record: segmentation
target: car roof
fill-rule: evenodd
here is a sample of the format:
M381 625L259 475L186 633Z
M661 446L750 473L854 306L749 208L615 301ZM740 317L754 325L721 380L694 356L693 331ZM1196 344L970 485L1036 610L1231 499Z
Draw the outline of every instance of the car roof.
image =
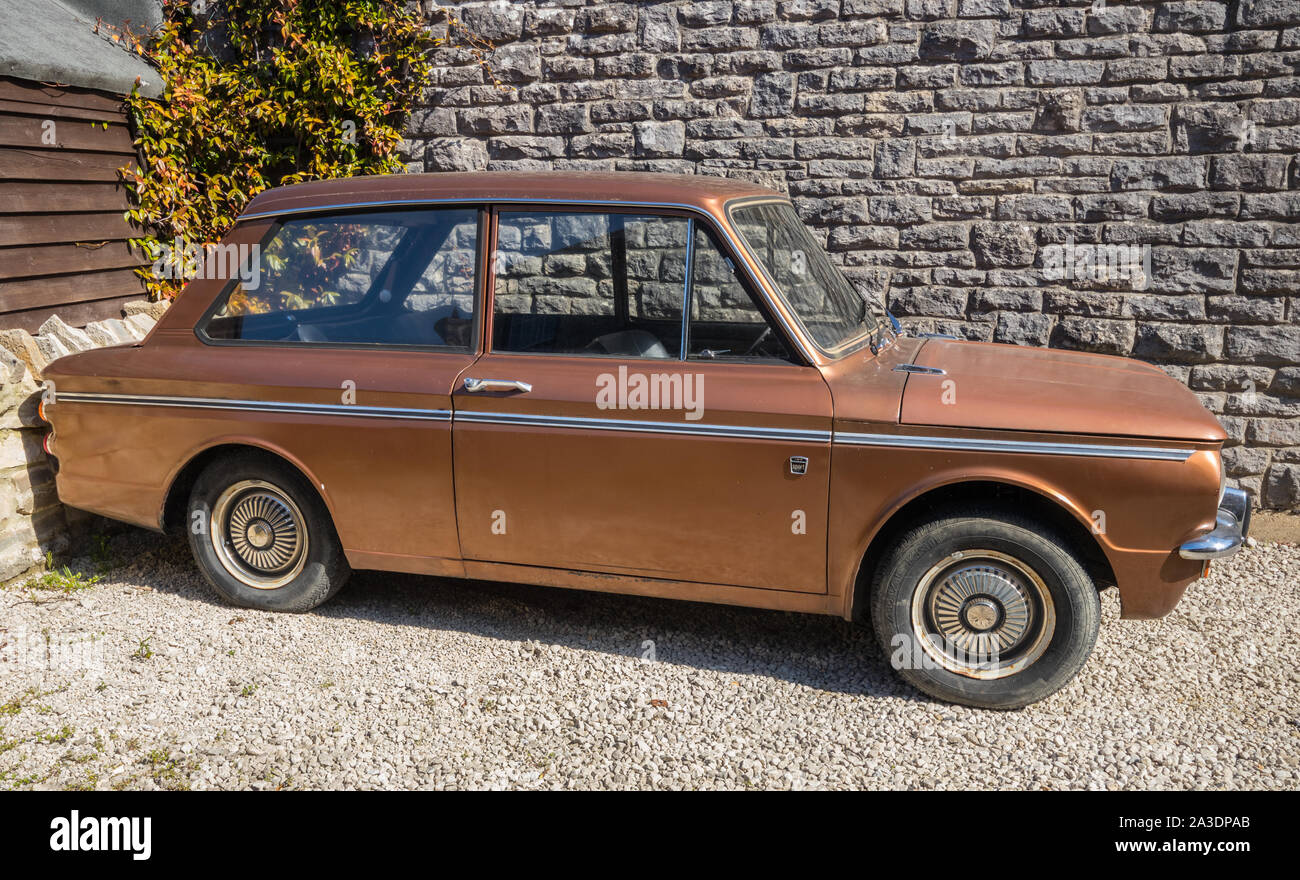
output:
M316 181L263 191L253 199L240 219L338 208L438 201L553 201L620 204L646 204L686 206L717 214L728 200L749 197L785 197L780 193L749 181L711 176L628 172L595 172L529 171L525 172L454 172L378 175Z

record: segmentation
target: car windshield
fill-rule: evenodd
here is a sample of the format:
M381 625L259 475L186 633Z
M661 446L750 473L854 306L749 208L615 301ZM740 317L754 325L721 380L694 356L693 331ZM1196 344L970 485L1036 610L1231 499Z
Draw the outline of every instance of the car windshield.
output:
M780 296L818 346L829 354L871 337L880 329L866 299L858 294L816 241L788 202L766 202L758 204L737 206L731 213L732 221L775 285Z

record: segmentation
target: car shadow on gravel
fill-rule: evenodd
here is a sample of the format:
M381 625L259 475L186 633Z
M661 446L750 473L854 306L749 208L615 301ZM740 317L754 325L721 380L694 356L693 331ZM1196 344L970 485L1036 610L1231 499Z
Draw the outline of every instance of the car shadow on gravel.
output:
M467 580L357 571L342 592L315 613L459 632L514 642L533 642L599 652L636 661L652 648L655 661L732 674L765 676L823 690L862 695L925 699L897 681L868 627L825 616L499 582Z
M891 696L915 701L930 702L896 678L867 625L853 625L834 617L526 585L357 570L337 597L309 613L328 618L346 618L456 632L512 642L534 642L627 657L633 663L652 649L656 662L731 674L764 676L822 690L865 696ZM225 606L194 568L185 539L133 531L113 542L127 549L129 563L108 578L217 606Z

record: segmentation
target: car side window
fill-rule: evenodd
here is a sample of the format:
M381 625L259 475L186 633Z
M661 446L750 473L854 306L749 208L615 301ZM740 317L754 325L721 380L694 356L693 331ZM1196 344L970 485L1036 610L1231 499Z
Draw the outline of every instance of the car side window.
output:
M474 207L291 218L280 223L269 238L239 263L241 271L199 329L211 340L397 346L417 345L469 349L474 322L479 210Z
M773 326L738 277L735 265L720 249L709 232L697 224L694 237L688 357L692 359L715 360L768 360L795 361L781 333Z
M685 284L688 220L683 217L555 210L502 213L498 214L492 337L494 351L636 358L679 358L681 349L681 327Z

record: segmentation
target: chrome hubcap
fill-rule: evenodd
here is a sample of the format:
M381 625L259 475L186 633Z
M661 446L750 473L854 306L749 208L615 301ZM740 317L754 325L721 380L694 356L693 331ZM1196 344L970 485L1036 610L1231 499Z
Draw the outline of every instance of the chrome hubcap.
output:
M973 653L1000 653L1012 648L1024 635L1029 625L1032 611L1028 594L1011 572L999 566L977 563L959 567L949 572L931 588L930 612L939 633L965 651Z
M275 537L273 529L265 521L257 520L248 526L245 532L245 536L248 543L258 550L263 550L274 543Z
M994 628L1002 615L1001 607L993 600L981 597L967 601L963 609L963 620L968 627L976 631L983 632Z
M231 485L217 500L211 515L211 538L218 557L229 573L247 585L260 589L276 589L293 580L301 571L306 559L307 537L301 512L291 498L276 486L262 481L250 480Z
M969 677L983 679L998 679L1022 670L1037 660L1050 643L1055 624L1054 608L1048 589L1036 572L1019 560L996 551L976 550L954 553L931 568L921 580L912 598L913 633L924 650L945 669Z

